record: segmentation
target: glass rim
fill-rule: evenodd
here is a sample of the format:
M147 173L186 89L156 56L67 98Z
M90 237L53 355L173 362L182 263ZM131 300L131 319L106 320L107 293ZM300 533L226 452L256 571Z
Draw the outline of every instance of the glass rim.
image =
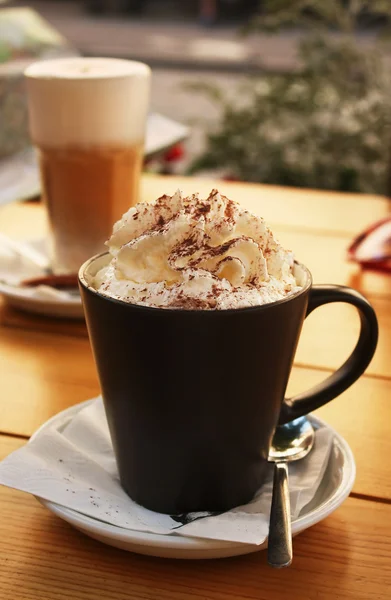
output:
M147 77L151 77L151 69L146 63L141 61L114 57L106 57L68 56L32 61L24 70L24 75L27 79L38 80L48 80L53 79L56 81L68 82L73 82L77 81L90 83L109 80L111 81L125 78L140 77L140 75ZM61 66L74 63L98 63L98 61L102 61L113 64L121 64L128 67L128 71L125 70L119 73L111 73L107 72L105 75L84 77L78 75L68 76L58 75L54 76L51 74L50 67Z

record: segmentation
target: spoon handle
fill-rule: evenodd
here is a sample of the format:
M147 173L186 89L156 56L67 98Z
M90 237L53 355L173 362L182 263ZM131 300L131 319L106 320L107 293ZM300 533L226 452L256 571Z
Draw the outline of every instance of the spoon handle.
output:
M291 564L293 556L291 527L290 504L288 482L288 467L286 463L275 463L274 470L274 475L272 501L270 519L268 545L268 562L272 567L279 568L287 567Z

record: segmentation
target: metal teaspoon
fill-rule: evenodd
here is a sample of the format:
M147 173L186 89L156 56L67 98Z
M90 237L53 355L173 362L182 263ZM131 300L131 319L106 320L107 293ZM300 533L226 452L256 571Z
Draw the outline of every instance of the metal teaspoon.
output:
M288 467L287 463L302 459L310 452L314 444L315 432L309 420L305 417L301 417L291 422L277 428L270 448L268 460L274 463L274 474L272 500L269 529L268 548L268 563L275 568L282 568L290 565L293 557L288 476Z

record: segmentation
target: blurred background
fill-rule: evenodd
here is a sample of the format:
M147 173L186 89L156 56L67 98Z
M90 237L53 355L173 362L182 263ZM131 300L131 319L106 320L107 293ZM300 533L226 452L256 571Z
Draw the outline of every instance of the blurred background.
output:
M22 70L32 59L77 53L92 56L114 56L144 61L153 68L152 111L167 118L170 143L162 143L160 150L147 160L145 168L150 171L219 176L227 179L391 195L390 148L391 95L389 31L391 0L178 0L33 0L22 2L0 1L0 159L6 160L29 146ZM178 123L187 126L178 130Z

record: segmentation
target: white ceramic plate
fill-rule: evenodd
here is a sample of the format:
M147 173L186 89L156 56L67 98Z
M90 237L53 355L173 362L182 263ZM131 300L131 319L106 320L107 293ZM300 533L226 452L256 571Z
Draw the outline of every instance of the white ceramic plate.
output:
M23 311L40 315L65 319L84 319L84 313L80 295L70 297L65 299L57 297L53 298L41 296L32 296L29 292L24 289L5 284L0 282L0 294L2 294L8 305Z
M18 256L10 250L0 248L0 291L8 305L26 312L52 317L71 319L84 319L84 313L80 295L59 293L55 290L46 286L38 288L24 288L11 284L15 281L42 276L41 270L27 260ZM43 255L47 254L47 242L43 238L32 240L28 240L28 244Z
M134 531L117 527L95 519L63 506L38 498L41 503L53 513L87 535L108 545L141 554L167 558L192 559L207 559L228 557L246 554L258 551L267 547L267 542L259 546L187 537L179 534L163 535ZM330 428L334 435L334 444L323 480L315 496L292 523L292 534L296 535L327 517L340 506L350 493L354 483L356 470L353 455L346 441L323 421L311 415L310 420L315 427L324 426ZM57 421L64 422L64 417L69 420L91 401L87 401L72 407L55 416L42 426L34 436Z

